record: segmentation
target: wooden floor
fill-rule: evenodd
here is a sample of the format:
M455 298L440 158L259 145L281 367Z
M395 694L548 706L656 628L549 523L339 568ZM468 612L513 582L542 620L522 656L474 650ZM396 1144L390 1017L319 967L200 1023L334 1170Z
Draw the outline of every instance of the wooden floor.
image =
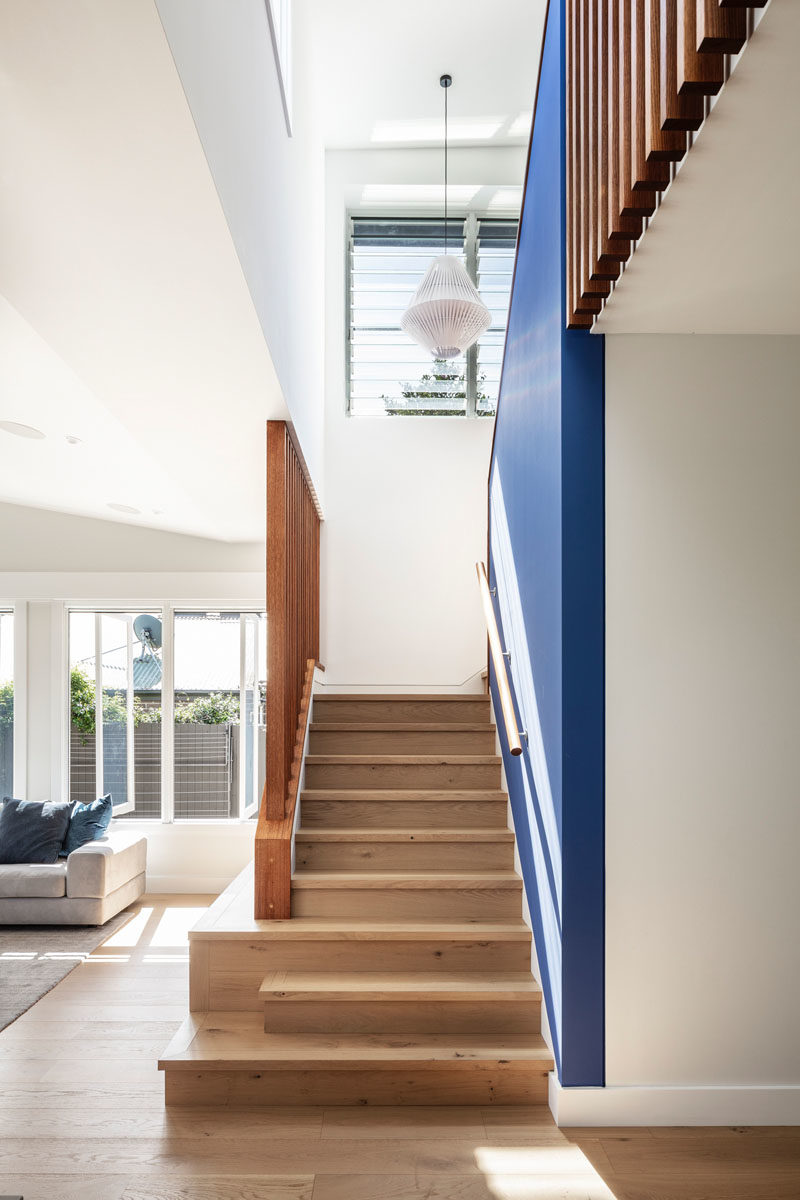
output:
M184 1017L187 1006L187 929L199 918L207 897L144 898L137 916L18 1021L0 1034L0 1194L21 1194L25 1200L796 1200L800 1195L800 1129L659 1129L558 1131L544 1108L406 1108L210 1110L165 1110L157 1057Z

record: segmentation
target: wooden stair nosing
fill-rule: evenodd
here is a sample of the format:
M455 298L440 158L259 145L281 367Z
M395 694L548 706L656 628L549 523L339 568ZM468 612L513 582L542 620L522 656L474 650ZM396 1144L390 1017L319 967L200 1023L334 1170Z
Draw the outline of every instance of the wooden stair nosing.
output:
M440 703L448 701L455 703L480 703L489 704L490 698L487 693L447 693L443 694L423 693L404 693L394 694L372 693L320 693L314 695L314 702L363 702L372 701L376 702L403 703L429 702Z
M552 1069L552 1055L540 1034L507 1035L493 1038L490 1034L476 1034L470 1046L467 1035L416 1034L412 1035L342 1034L267 1034L262 1029L262 1013L213 1012L194 1015L186 1019L158 1061L159 1070L215 1071L246 1070L292 1071L440 1069L444 1067L461 1070L474 1068L478 1064L533 1065L544 1073Z
M339 722L317 721L310 724L310 732L339 732L356 733L367 732L390 733L458 733L473 732L478 733L495 732L496 726L491 722L482 723L428 722L424 721L412 723Z
M514 834L512 830L500 827L449 829L437 827L410 830L406 828L391 828L327 827L301 827L296 834L296 841L303 843L372 843L409 845L419 843L482 843L486 842L506 844L514 841Z
M266 920L254 922L252 928L239 930L207 928L197 928L189 932L189 941L244 941L257 942L289 940L306 941L436 942L463 941L470 943L505 942L529 943L531 930L522 920L456 921L405 919L398 921L376 921L347 918L294 917L286 920Z
M327 889L332 888L350 890L439 890L449 889L477 891L484 890L498 890L521 891L522 879L513 872L506 871L484 872L465 872L461 870L430 872L422 873L410 871L393 870L364 872L354 871L308 871L296 872L292 877L292 889Z
M473 766L484 765L500 765L502 760L499 755L424 754L393 755L385 754L374 754L362 755L347 753L341 755L325 753L307 755L305 761L307 765L352 765L361 766L365 765L424 766L449 765Z
M430 973L351 972L347 973L278 971L266 976L259 989L259 995L267 1002L287 1003L300 1001L413 1002L439 1001L472 1003L485 1001L540 1003L542 998L541 988L531 974L501 973L490 976L479 973L445 973L431 977Z
M328 788L305 789L300 796L300 801L335 802L343 801L364 802L374 801L383 804L394 802L457 803L467 802L492 803L507 805L508 801L507 794L498 789L487 788L479 789L426 789Z

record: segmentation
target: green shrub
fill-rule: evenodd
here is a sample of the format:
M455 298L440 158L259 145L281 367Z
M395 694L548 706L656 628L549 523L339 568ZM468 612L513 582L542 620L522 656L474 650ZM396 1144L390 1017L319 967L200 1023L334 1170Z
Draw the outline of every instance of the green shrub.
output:
M81 667L72 667L70 678L70 703L71 723L74 729L83 735L84 745L89 736L94 734L96 725L95 710L95 683Z
M239 722L239 699L233 693L211 693L210 695L180 702L175 705L174 719L176 723L193 723L213 725ZM70 685L71 722L74 729L83 735L84 744L95 732L96 725L95 704L95 681L79 666L71 670ZM118 694L105 692L103 699L103 723L125 723L127 715L125 700ZM135 726L160 723L162 719L162 707L147 707L135 696L133 708L133 717ZM13 711L13 684L0 686L0 725L11 722ZM6 717L6 704L10 706ZM6 690L9 697L6 701Z
M195 723L212 725L239 722L239 699L231 693L211 693L210 695L182 702L175 705L175 723Z
M0 685L0 728L9 727L13 725L14 706L14 685L12 680Z

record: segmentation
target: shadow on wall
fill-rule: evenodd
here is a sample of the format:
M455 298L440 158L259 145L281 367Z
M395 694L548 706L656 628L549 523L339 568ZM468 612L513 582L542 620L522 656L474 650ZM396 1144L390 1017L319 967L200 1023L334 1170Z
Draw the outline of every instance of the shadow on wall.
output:
M519 728L527 733L527 744L518 758L504 751L504 761L524 882L530 910L546 1009L557 1065L561 1064L561 949L562 927L561 902L562 882L561 839L534 683L534 671L503 496L500 469L496 465L492 475L490 494L492 564L497 584L498 621L506 648L510 653L509 674L517 708Z

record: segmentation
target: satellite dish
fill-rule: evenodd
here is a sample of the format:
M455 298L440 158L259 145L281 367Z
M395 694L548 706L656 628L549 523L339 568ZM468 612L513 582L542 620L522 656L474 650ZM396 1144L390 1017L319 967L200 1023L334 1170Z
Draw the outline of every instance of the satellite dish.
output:
M162 646L162 622L152 615L142 614L134 619L133 630L142 647L141 654L133 660L133 676L134 690L156 690L160 684L162 672L162 665L157 652Z
M134 619L133 629L136 636L142 645L143 651L147 649L154 651L161 648L162 642L162 624L160 620L151 615L143 614Z

